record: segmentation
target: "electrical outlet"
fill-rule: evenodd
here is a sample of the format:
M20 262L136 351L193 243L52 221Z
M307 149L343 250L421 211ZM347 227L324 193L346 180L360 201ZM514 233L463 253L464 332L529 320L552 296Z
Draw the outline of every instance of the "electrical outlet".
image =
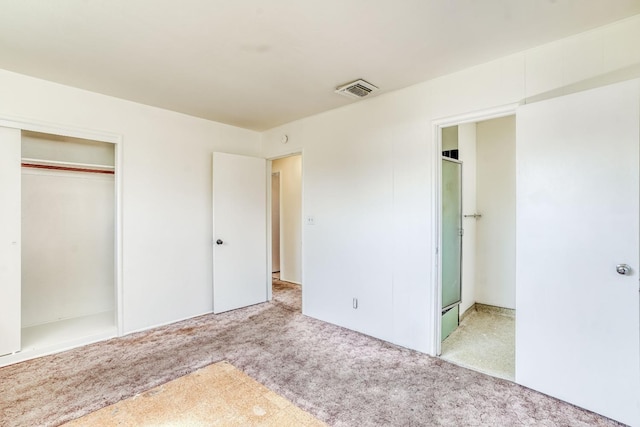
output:
M306 222L305 220L306 225L315 225L315 218L312 216L306 216Z

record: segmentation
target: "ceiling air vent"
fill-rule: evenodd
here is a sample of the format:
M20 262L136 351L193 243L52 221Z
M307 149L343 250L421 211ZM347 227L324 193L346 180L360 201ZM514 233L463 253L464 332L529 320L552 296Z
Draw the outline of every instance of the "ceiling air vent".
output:
M360 79L339 87L335 91L336 93L352 98L363 98L373 92L378 90L377 87L361 79Z

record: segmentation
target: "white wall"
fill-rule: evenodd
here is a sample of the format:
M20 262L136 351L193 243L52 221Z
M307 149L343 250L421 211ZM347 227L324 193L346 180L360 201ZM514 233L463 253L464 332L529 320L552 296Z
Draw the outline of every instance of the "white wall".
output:
M39 133L27 131L22 131L22 157L24 158L51 161L56 161L106 166L115 166L115 151L114 144L64 136Z
M483 217L477 221L475 302L496 306L515 309L515 207L516 203L515 178L515 115L501 118L479 122L476 127L477 159L476 185L477 191L477 208Z
M476 123L466 123L458 126L459 153L462 163L462 198L463 216L462 223L464 231L462 242L462 283L461 302L459 312L460 316L476 302L476 296L475 292L476 286L475 280L476 272L476 234L477 220L470 217L465 218L464 215L470 215L477 213L476 198Z
M44 170L23 168L22 176L22 328L54 321L115 310L114 263L114 212L114 176L110 175Z
M452 150L459 149L458 136L458 125L447 127L442 129L442 151L447 151Z
M434 150L432 120L537 98L560 95L576 89L599 85L617 79L640 75L640 52L636 41L640 39L640 15L629 19L404 89L385 94L338 109L280 126L263 133L263 154L267 157L276 157L292 150L304 150L305 161L303 215L315 215L315 224L303 227L305 286L303 309L305 314L422 351L435 353L433 288L435 275L432 266L435 248L433 192L434 184L433 164L440 156ZM290 141L285 148L279 141L283 133L289 135ZM356 295L361 303L355 311L351 302Z
M272 236L271 240L272 244L272 272L280 272L280 173L272 173L271 180L271 230Z
M260 152L260 137L258 133L73 88L0 70L0 118L21 118L52 124L122 134L123 226L123 287L124 333L212 311L212 237L211 152L218 151L258 156Z
M272 172L280 172L280 237L280 276L281 280L300 284L302 280L301 273L302 260L301 255L301 223L302 215L301 211L302 197L302 159L300 155L297 155L274 160L272 164Z

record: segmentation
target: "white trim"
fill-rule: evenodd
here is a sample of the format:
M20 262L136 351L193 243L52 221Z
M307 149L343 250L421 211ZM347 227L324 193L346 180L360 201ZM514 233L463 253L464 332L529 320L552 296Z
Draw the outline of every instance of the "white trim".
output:
M281 152L277 155L271 156L273 157L269 157L266 159L271 161L294 156L298 155L302 155L303 151L302 149L296 148L297 149L292 149L288 151Z
M94 343L111 339L117 336L110 331L105 331L67 341L59 344L48 346L45 348L22 351L0 357L0 368L10 365L33 359L49 355L58 353L76 348L86 346Z
M432 168L433 172L432 203L432 216L434 220L432 224L432 230L436 246L432 249L431 262L432 270L429 294L431 298L430 313L433 328L431 341L428 345L428 354L432 356L439 356L441 352L441 314L442 306L441 273L440 266L442 262L441 255L442 240L441 231L441 210L442 196L441 188L442 128L457 125L499 118L516 114L516 110L522 103L514 103L488 109L432 120L433 138Z
M174 320L172 320L138 328L134 330L128 331L120 336L128 336L142 332L164 327L191 320L201 317L211 315L215 316L215 313L211 310L191 315Z
M301 296L301 311L303 315L305 312L305 297L304 286L301 285L305 283L305 238L306 230L304 218L305 218L305 181L304 177L305 173L305 157L302 148L298 153L301 157L301 173L300 177L301 181L301 210L300 214L301 226L300 258Z
M441 258L440 249L442 244L440 228L441 220L441 182L442 136L441 130L447 122L432 122L433 130L434 152L432 164L433 177L432 200L432 235L434 236L435 246L432 250L432 260L431 258L432 269L430 289L429 293L431 297L430 315L433 327L432 334L432 341L428 347L428 353L432 356L438 356L441 351L441 302L442 298L441 293L441 273L440 268Z
M282 279L283 268L282 267L282 261L284 258L284 252L282 242L284 241L283 237L284 233L283 218L282 214L284 210L283 195L283 176L279 170L277 173L279 178L278 183L279 186L278 191L278 200L279 204L278 208L279 220L279 227L278 225L279 235L278 239L279 243L278 245L279 255L279 265L280 279ZM301 228L303 224L301 221Z
M115 189L116 193L115 198L115 239L116 289L116 320L118 336L122 336L125 330L124 321L124 288L123 265L123 203L122 199L123 195L123 152L122 137L118 135L118 140L115 144Z
M440 118L432 121L432 125L442 128L461 124L470 123L498 118L515 114L516 108L522 104L520 103L514 103L483 110L481 110L457 115ZM441 149L439 155L441 157Z
M75 127L55 124L27 119L23 119L6 117L0 117L0 126L28 131L78 138L117 144L122 141L122 136L118 134Z
M267 252L267 282L266 286L267 290L267 301L272 301L272 284L273 270L272 266L273 260L272 247L273 249L272 238L272 178L273 174L272 169L272 160L268 159L266 161L266 172L267 176L266 183L267 199L266 206L266 210L267 248L266 246Z

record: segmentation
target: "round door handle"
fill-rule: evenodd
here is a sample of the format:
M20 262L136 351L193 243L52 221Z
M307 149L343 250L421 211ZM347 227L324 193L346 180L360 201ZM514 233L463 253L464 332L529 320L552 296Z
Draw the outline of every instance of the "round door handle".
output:
M216 242L217 245L222 245L224 243L221 239L217 239Z
M616 270L618 274L625 275L630 275L631 273L631 268L629 265L625 264L619 264L616 266Z

